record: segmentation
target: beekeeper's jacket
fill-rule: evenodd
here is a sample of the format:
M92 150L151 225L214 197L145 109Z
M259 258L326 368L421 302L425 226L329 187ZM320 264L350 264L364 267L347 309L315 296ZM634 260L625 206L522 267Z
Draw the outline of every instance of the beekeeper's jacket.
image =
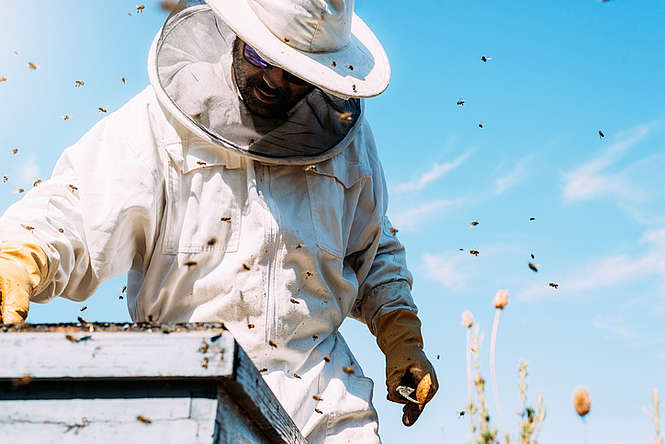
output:
M222 320L264 375L265 380L310 443L378 443L377 416L371 402L373 383L363 373L338 330L347 315L363 321L373 333L380 316L399 308L416 309L410 295L411 277L405 265L405 254L386 217L387 189L371 130L355 104L355 120L333 145L321 148L317 156L287 155L278 148L271 158L267 135L254 127L240 132L237 119L247 117L229 75L230 52L211 65L229 87L213 100L174 101L169 85L185 82L176 77L206 71L197 63L179 63L179 69L171 70L173 60L165 62L165 78L158 71L158 39L151 50L151 85L101 122L61 156L51 178L30 191L0 218L0 240L37 242L49 259L49 278L32 301L43 303L59 296L76 301L86 300L105 279L128 272L127 302L133 321L152 319L164 323ZM333 99L316 91L300 104L291 116L333 116L337 109ZM264 143L258 155L240 141L258 135ZM180 109L182 103L200 106L194 120ZM198 120L217 120L217 129L198 124ZM285 147L298 141L287 137L293 129L287 126ZM224 102L227 110L205 104ZM227 130L229 140L216 138ZM268 133L279 140L280 131Z

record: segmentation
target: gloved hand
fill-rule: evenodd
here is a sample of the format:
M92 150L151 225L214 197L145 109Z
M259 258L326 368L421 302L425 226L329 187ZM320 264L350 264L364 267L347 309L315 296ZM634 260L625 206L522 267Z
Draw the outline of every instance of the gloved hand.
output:
M404 425L411 426L419 417L424 407L432 398L438 389L438 383L434 369L422 350L423 344L420 327L421 323L416 313L405 309L398 309L385 315L378 320L376 336L378 345L386 357L386 383L388 392L387 399L394 402L404 404L402 421ZM419 403L410 402L397 391L397 386L406 386L416 389L410 396Z
M48 260L43 250L34 244L5 242L0 245L0 324L22 323L27 317L30 298L41 283L45 280L48 273Z

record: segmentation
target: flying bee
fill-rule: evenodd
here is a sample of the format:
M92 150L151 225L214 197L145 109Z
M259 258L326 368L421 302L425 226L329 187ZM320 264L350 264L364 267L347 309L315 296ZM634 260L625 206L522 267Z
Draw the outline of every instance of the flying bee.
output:
M279 346L276 343L271 340L269 340L269 345L274 348L276 348Z
M469 253L475 256L478 256L479 255L479 251L475 250L470 250Z
M484 127L483 123L479 123L478 127L479 125L479 128L483 128Z
M255 326L253 323L249 323L248 325L248 329L252 329L256 327Z
M249 271L251 268L248 264L244 263L243 264L243 269L247 271Z
M15 389L24 385L28 384L32 381L32 377L31 376L26 374L27 375L21 376L23 377L13 379L12 382L12 388Z
M217 239L214 237L207 242L207 244L209 247L213 247L217 242Z
M306 271L305 276L306 274L305 278L307 279L313 276L313 273L309 271Z
M347 65L347 68L352 71L354 70L354 66L352 65Z
M142 13L145 8L145 5L141 4L143 5L138 5L136 6L136 10L137 14L140 13Z
M331 362L331 358L327 356L326 355L323 359L324 361L328 363L329 362Z
M267 372L269 370L266 368L262 368L258 371L261 373Z
M389 229L390 233L394 236L399 232L399 230L393 227L389 227L391 228Z
M76 81L75 82L75 87L80 87L85 85L85 82L83 81L78 80Z
M466 412L463 410L462 410L458 412L458 418L460 418L464 416Z
M127 289L127 286L123 286L122 291L121 289L121 293L125 293Z
M303 247L304 245L302 243L298 243L295 248L298 249L304 248Z
M313 340L316 340L320 337L316 334L313 334L312 337Z
M317 170L317 169L316 165L310 165L305 168L306 173L307 172L312 172Z
M353 117L351 112L344 112L339 115L338 121L341 123L352 123L353 121Z
M58 232L63 233L64 233L64 229L62 228L58 228Z
M33 182L33 187L35 187L41 183L42 183L42 180L41 179L37 179L37 180Z
M164 0L160 2L160 6L163 11L169 12L173 11L177 8L178 4L178 1L168 0Z
M125 77L121 77L121 81L124 85L126 82L126 81Z
M202 361L201 366L203 368L208 368L209 359L208 357L204 357Z
M83 306L82 308L81 306L80 312L82 312L86 310L87 308L87 306Z
M535 219L535 217L530 217L529 219L530 221L534 221Z
M78 191L78 187L75 186L71 184L69 184L68 187L73 191Z
M598 133L600 137L600 138L604 138L605 136L604 132L601 130L599 130Z
M297 379L302 379L302 378L299 374L295 373L294 372L294 377Z
M323 414L323 413L320 409L316 408L315 409L314 408L315 412L319 414Z
M471 226L475 226L479 225L479 222L477 221L472 221L471 224Z
M151 424L152 422L151 420L141 415L139 415L135 418L139 421L145 424Z
M355 373L354 369L350 366L346 366L341 369L347 374L353 374Z
M463 100L459 100L455 103L460 106L464 105L465 101Z
M32 226L21 224L21 226L25 229L29 231L33 231L35 228Z
M558 289L559 285L559 284L551 282L550 281L549 286L553 288Z
M63 116L63 120L65 120L65 121L70 119L70 115L66 114Z
M481 59L481 61L486 62L490 60L491 60L493 59L485 56L482 56Z
M35 64L31 62L27 62L29 63L27 65L29 69L33 70L37 70L38 68L39 67Z
M201 166L206 166L207 164L206 162L202 161L197 161L196 163Z
M323 401L323 398L321 396L317 395L313 395L313 399L317 401Z
M331 62L331 66L334 67L338 66L337 65L336 61L332 60Z
M19 188L16 190L16 194L22 194L25 190L23 188Z
M6 77L0 77L0 82L4 82L8 80L7 79Z
M297 300L293 298L290 298L290 302L294 304L298 304L301 303Z
M535 257L533 253L530 254L530 255L532 259L535 259Z
M537 268L533 263L529 262L528 265L531 270L535 272L538 272L538 269Z
M198 263L195 261L190 261L192 260L185 262L184 265L188 267L188 268L194 266L196 266Z
M11 151L13 155L17 155L19 153L19 149L17 148L13 148Z
M8 179L8 178L7 176L3 176L2 180L3 180L4 183L7 183Z
M107 111L107 109L103 107L98 107L98 111L102 113L106 113Z
M77 343L80 341L77 338L69 334L65 335L65 337L68 341L69 341L73 343Z
M231 222L231 217L222 217L220 220L220 221L225 222Z

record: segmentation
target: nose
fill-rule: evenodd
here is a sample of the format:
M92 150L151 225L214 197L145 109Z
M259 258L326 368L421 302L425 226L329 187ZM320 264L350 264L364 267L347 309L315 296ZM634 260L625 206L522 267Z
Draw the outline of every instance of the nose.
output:
M281 68L275 67L271 67L263 70L263 79L270 88L276 89L288 86L286 80L284 76L284 72Z

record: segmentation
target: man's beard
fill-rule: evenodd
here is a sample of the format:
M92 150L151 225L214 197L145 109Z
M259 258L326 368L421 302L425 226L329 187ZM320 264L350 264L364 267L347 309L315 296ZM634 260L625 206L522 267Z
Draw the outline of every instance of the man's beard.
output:
M263 117L274 118L285 118L288 112L295 104L294 98L288 88L281 88L273 89L264 81L261 74L250 77L244 75L236 67L236 82L240 93L247 108L253 113ZM256 91L258 90L271 96L275 96L275 103L264 103L255 95L261 93Z

